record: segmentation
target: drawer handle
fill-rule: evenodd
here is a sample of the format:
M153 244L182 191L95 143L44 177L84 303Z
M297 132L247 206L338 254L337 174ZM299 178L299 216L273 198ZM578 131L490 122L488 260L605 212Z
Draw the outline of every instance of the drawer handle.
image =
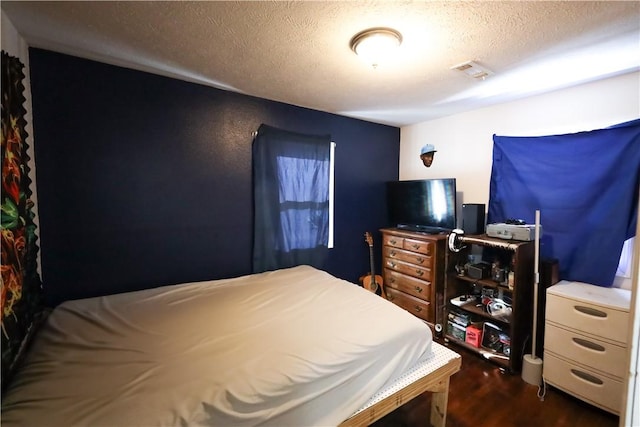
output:
M396 278L394 277L393 276L390 280L391 283L395 283L396 282Z
M596 351L600 352L604 352L606 348L600 345L581 338L573 337L572 340L577 344L583 347Z
M415 286L415 290L419 293L421 293L423 290L424 289L419 286Z
M582 306L574 306L575 310L576 310L582 313L590 316L602 318L606 318L608 314L604 312L590 307Z
M395 268L396 267L396 263L392 261L388 261L388 264L391 268Z
M415 307L415 311L420 312L422 311L422 307L417 305Z
M415 250L419 249L421 246L418 244L412 244L411 247Z
M603 381L600 379L594 376L582 371L573 368L570 370L573 375L585 381L598 385L603 385Z
M390 251L390 255L391 257L395 257L397 253L395 250L391 250L393 251Z
M416 274L420 276L423 276L424 275L424 271L422 270L416 270Z
M387 299L390 301L393 301L395 299L393 295L388 295Z
M425 260L425 259L421 257L417 257L416 260L418 263L422 264Z
M392 245L396 245L397 243L398 242L394 239L392 239L389 241Z

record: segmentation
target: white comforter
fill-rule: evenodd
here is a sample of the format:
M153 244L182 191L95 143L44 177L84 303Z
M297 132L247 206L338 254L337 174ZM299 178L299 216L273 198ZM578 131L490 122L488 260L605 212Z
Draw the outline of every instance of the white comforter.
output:
M24 365L3 397L1 426L182 426L193 425L222 426L335 426L355 412L378 390L388 384L406 370L431 354L431 331L425 324L402 309L359 287L308 266L294 268L231 279L169 286L137 292L66 302L55 309L38 335Z

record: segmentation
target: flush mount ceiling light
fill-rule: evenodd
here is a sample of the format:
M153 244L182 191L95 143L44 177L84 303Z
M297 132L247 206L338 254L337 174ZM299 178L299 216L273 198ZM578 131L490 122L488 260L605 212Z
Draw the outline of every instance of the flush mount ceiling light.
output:
M353 51L360 57L375 68L383 61L391 56L395 52L402 42L402 35L397 31L393 29L384 27L377 27L368 29L360 32L351 39L350 46Z
M453 70L461 71L466 75L474 79L483 80L494 73L481 66L477 62L469 61L462 64L450 68Z

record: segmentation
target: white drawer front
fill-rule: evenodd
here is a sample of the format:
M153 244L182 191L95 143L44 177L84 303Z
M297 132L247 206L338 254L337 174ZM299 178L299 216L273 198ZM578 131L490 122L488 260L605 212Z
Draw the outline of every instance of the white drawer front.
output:
M602 338L606 340L612 340L620 343L625 344L627 340L628 320L628 312L620 311L563 297L561 297L551 294L547 294L546 309L546 320L554 322L567 327L581 331L592 336L594 335Z
M610 378L571 364L560 358L550 353L545 351L543 364L544 376L546 382L592 404L614 413L619 414L621 407L623 395L623 386L622 382Z
M563 329L547 322L545 328L545 349L569 359L598 370L621 378L624 376L627 359L627 348L601 341L585 335Z

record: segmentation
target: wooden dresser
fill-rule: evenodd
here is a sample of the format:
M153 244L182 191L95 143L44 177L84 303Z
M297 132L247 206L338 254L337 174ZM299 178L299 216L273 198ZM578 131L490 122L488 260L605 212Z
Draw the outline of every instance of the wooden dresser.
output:
M382 234L382 255L383 277L387 299L427 322L434 328L436 324L442 326L442 316L438 301L438 294L441 298L444 282L445 258L447 235L406 231L399 229L390 228L380 230Z
M585 401L615 414L619 414L622 406L627 360L629 350L628 343L629 310L631 292L627 290L601 287L577 282L562 281L547 289L546 304L543 375L546 382Z

